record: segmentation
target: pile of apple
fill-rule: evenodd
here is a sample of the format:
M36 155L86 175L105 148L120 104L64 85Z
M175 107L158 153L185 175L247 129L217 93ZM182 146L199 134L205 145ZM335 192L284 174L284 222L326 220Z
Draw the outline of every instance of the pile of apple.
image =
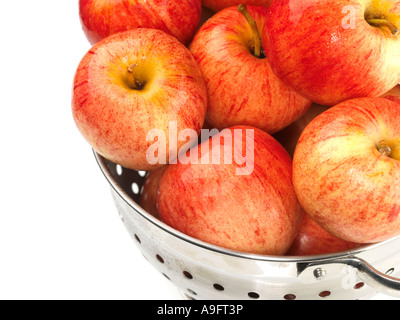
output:
M190 236L221 247L244 252L269 255L306 255L347 250L362 244L379 242L400 235L400 0L163 0L80 0L79 7L83 30L92 46L80 62L74 78L72 112L78 129L94 150L107 159L128 169L149 171L141 195L143 208L170 226ZM202 128L214 129L215 135L204 141L188 136L188 132L200 133ZM165 133L164 138L149 135L154 129ZM218 161L200 161L214 157L216 148L220 151ZM247 174L237 174L243 168L252 168ZM149 151L153 151L153 158L164 161L149 161ZM182 151L191 157L180 162ZM153 149L164 142L167 148ZM243 158L244 153L253 154L253 158ZM229 137L235 137L230 144L224 144ZM225 161L227 157L246 161ZM172 130L180 134L173 139Z

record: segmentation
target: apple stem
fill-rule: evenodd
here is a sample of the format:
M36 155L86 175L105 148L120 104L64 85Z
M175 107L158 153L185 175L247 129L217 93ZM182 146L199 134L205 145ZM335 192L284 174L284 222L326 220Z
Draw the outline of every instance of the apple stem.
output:
M391 146L389 146L383 141L381 141L378 146L378 150L382 156L386 156L389 157L391 155L392 151L390 147Z
M127 69L127 70L129 73L133 73L135 67L136 68L138 66L137 63L136 63L129 65Z
M385 19L371 18L373 19L368 19L367 22L371 25L375 27L380 27L384 26L388 28L391 31L392 35L396 36L397 35L399 31L398 27L389 21Z
M128 66L127 71L130 74L132 74L132 79L128 79L128 83L131 88L137 90L141 90L145 86L145 82L142 81L135 77L133 73L134 73L135 69L138 65L139 64L135 63Z
M257 58L261 58L262 41L260 36L259 33L257 25L253 18L251 16L245 4L240 4L238 7L238 11L244 16L251 27L252 31L253 31L254 47L254 54Z

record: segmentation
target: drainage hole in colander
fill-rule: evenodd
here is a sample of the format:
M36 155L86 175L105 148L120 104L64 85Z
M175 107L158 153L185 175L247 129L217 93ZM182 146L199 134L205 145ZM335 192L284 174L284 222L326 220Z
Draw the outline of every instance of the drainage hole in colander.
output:
M146 175L146 171L138 171L139 176L141 177L145 177Z
M361 288L365 285L364 284L363 282L358 282L360 283L355 284L353 288L354 289L356 290Z
M140 244L141 244L141 241L138 235L136 234L134 234L134 237L136 241Z
M296 295L292 294L286 294L284 297L285 300L295 300L296 299Z
M157 260L161 263L164 263L164 259L158 254L156 254L156 256Z
M223 289L225 288L221 285L216 283L214 284L213 285L213 286L216 290L221 291L225 290Z
M248 295L250 298L255 299L259 299L260 297L260 295L258 293L254 292L249 292Z
M319 295L322 299L323 298L327 297L331 295L331 292L329 291L323 291L319 293Z
M122 167L121 165L116 165L116 172L118 176L121 176L123 172Z
M187 271L183 271L184 276L188 279L193 279L193 277L191 273Z
M140 190L139 185L135 182L133 182L131 186L132 191L135 195L139 194Z
M198 294L194 291L190 289L187 289L188 292L193 295L197 295Z

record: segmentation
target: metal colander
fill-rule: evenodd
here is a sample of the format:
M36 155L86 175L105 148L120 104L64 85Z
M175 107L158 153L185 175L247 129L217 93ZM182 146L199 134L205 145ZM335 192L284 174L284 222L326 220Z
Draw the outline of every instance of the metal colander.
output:
M132 238L147 260L160 272L180 289L188 299L244 300L249 299L289 300L298 299L367 299L379 292L400 298L400 280L395 277L400 274L400 237L376 244L359 247L354 250L332 254L301 257L277 256L269 256L243 253L224 249L195 239L171 228L144 210L139 205L140 194L145 178L146 172L128 170L107 160L95 153L95 157L103 173L111 186L111 193L121 219Z

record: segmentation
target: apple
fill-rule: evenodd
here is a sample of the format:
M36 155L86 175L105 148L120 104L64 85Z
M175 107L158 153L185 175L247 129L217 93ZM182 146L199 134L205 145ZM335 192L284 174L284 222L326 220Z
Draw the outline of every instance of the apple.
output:
M304 115L299 119L285 128L274 134L274 138L276 138L282 145L288 151L289 155L293 157L294 151L297 144L299 138L302 132L309 123L318 115L330 108L329 106L324 106L317 104L313 103Z
M220 130L235 125L247 125L256 127L270 133L277 132L302 116L310 106L311 102L285 86L271 69L267 58L264 56L259 34L265 22L267 9L262 7L248 7L242 5L238 7L230 7L219 12L206 21L196 34L189 48L203 73L208 93L208 108L206 118L210 125Z
M72 113L78 129L94 150L107 159L129 169L146 171L153 170L171 161L186 142L166 139L167 148L158 156L166 158L164 162L152 163L148 161L148 150L155 143L147 136L153 129L163 131L168 138L170 122L175 123L177 132L187 129L191 129L199 133L203 125L207 106L207 97L205 85L200 71L188 49L175 38L160 30L140 28L112 35L94 45L84 56L77 69L73 84Z
M159 181L162 173L167 166L162 167L157 169L149 172L146 175L140 197L140 206L146 211L160 220L160 216L158 211L157 202L157 194Z
M304 213L301 225L297 235L286 255L291 256L302 256L335 253L356 248L361 245L337 238L318 225L308 214Z
M216 12L229 7L233 6L237 6L241 4L248 5L258 6L269 7L273 1L274 0L241 0L243 1L237 0L202 0L202 4L203 6L212 10Z
M324 105L332 106L349 99L361 97L379 97L396 85L400 78L400 37L398 30L400 23L400 0L275 0L269 9L262 37L266 53L272 68L279 78L287 85L312 101Z
M280 255L285 253L292 243L300 225L302 212L296 197L292 183L292 160L284 148L269 134L257 128L248 126L234 126L223 130L208 140L190 150L190 161L180 161L167 167L163 172L159 182L158 207L162 221L173 228L185 234L208 243L229 249L248 253Z
M400 83L383 95L381 96L383 97L391 100L395 102L400 103Z
M153 0L79 0L79 10L82 27L85 34L89 41L92 45L104 38L112 34L136 28L150 28L159 29L175 37L185 45L189 44L199 25L201 14L201 0L188 0L184 1L172 0L167 1Z
M400 234L400 106L389 99L365 97L348 100L332 107L315 118L304 130L299 139L293 158L293 182L297 197L302 207L319 225L338 238L355 243L373 243L385 240Z

